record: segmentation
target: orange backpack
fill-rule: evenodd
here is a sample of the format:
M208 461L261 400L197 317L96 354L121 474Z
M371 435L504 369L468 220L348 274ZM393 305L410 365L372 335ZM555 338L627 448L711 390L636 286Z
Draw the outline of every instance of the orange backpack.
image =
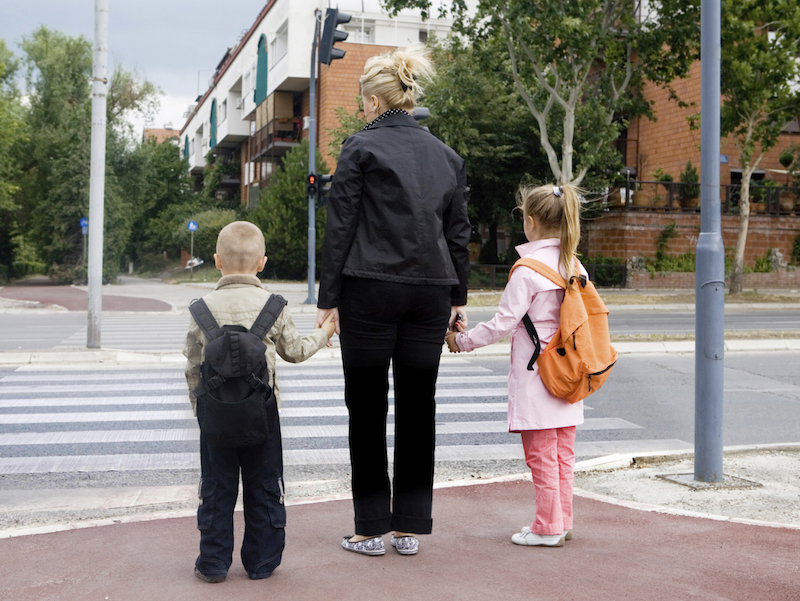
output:
M579 282L579 286L568 285L558 273L543 263L533 259L521 258L512 267L511 272L519 266L525 266L541 274L565 290L560 313L560 326L543 352L535 327L527 314L523 317L524 324L535 346L534 354L528 366L528 370L533 370L533 363L538 361L540 377L547 388L553 395L575 404L602 387L619 355L611 345L608 323L608 311L593 284L583 275L572 276L570 283ZM576 270L580 266L576 259Z

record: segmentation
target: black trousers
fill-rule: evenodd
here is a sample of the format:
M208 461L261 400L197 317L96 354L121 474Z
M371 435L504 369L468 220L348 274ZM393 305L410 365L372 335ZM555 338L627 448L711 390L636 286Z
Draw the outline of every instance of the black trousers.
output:
M435 439L435 388L441 352L450 312L450 286L413 285L358 278L344 278L340 303L341 339L345 384L345 399L349 414L349 434L356 533L362 535L380 535L392 530L422 534L430 533L432 528L431 514ZM389 483L386 430L388 407L388 376L390 361L393 368L395 400L393 499Z
M243 448L217 448L201 440L201 503L197 515L200 534L200 552L195 565L206 576L226 576L231 564L234 547L234 509L238 494L240 471L243 489L245 529L240 556L243 564L251 579L267 578L281 562L285 541L286 513L283 496L283 475L281 437L276 405L273 403L270 418L270 436L265 444Z

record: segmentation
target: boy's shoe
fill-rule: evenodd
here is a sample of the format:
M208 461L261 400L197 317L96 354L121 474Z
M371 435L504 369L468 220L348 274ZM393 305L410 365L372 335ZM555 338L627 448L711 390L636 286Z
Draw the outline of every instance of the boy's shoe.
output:
M565 534L547 535L542 535L531 532L529 528L526 532L515 533L512 537L512 541L514 544L526 546L536 546L559 547L564 546Z
M570 529L564 532L565 541L569 541L573 539L573 531L574 530ZM531 531L529 526L525 526L521 529L521 533L529 532Z
M225 581L226 575L209 576L204 574L196 567L194 569L194 573L196 577L206 582L211 583L219 583Z
M394 532L391 536L391 545L402 555L412 555L417 553L419 548L419 542L416 536L411 536L395 537Z
M361 554L377 556L385 554L385 548L383 540L381 536L377 536L357 542L349 542L350 536L343 537L342 547L346 550Z

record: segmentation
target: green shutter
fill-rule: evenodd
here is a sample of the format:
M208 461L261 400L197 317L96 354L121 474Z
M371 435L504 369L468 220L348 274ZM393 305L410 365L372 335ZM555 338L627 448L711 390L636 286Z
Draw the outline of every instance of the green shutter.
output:
M255 101L256 105L260 104L266 100L267 96L268 62L268 57L266 37L262 34L258 44L256 78Z
M209 145L210 149L216 148L217 140L217 132L216 99L213 99L211 105L210 124Z
M184 151L184 158L188 160L189 154L189 143L188 136L189 135L185 136Z

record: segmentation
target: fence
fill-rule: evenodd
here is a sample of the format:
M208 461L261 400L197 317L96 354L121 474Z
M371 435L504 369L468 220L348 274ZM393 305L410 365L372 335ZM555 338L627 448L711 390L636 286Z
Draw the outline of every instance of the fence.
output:
M617 188L610 188L600 196L609 210L637 210L698 212L700 208L700 185L695 183L651 181L636 181L632 180ZM751 213L773 215L800 214L800 187L790 186L760 185L758 180L754 180L750 186ZM723 214L739 215L740 184L726 184L720 186L720 200Z

